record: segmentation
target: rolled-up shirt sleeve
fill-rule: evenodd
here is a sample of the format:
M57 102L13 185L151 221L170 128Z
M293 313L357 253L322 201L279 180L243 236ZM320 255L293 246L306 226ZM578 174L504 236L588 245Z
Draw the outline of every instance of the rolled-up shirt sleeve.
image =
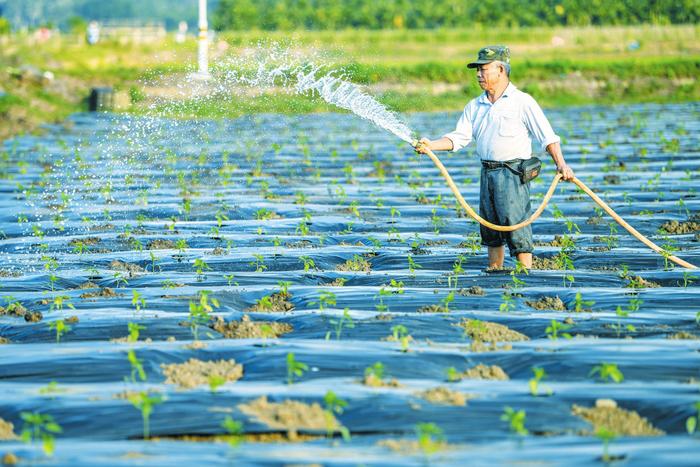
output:
M541 108L531 96L528 96L522 110L525 123L528 129L537 142L540 144L543 151L552 143L560 142L560 137L556 135L552 127Z
M443 136L451 140L453 144L453 152L457 151L470 143L472 139L472 125L467 106L464 110L458 122L454 131L446 134Z

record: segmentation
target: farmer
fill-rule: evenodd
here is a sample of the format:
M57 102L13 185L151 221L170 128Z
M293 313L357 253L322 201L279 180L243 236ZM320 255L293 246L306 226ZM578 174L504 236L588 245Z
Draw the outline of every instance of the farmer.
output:
M529 217L531 208L529 182L522 183L519 174L519 163L532 157L532 135L537 140L538 144L550 154L564 180L571 180L574 176L572 169L566 164L561 150L560 139L555 133L540 107L531 96L517 89L510 81L510 52L507 46L487 46L479 51L477 60L468 64L468 68L476 68L476 75L479 85L485 92L472 100L466 105L454 131L434 141L423 137L415 149L420 153L426 153L425 149L458 151L475 139L476 151L482 163L480 182L480 215L492 223L499 225L511 225L519 223ZM512 232L501 232L480 226L482 244L488 247L489 270L503 268L504 256L504 244L508 245L510 253L526 268L531 268L533 245L531 225Z

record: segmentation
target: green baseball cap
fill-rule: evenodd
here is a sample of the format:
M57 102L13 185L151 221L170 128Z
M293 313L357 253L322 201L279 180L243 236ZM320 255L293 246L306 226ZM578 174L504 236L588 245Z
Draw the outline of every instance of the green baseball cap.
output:
M510 60L510 51L508 47L503 45L496 45L494 46L488 46L479 50L477 60L468 64L468 68L475 68L479 65L487 64L497 60L508 64Z

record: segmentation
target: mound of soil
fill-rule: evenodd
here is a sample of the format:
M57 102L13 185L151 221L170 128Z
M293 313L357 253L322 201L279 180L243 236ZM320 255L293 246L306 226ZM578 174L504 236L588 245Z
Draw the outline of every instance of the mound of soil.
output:
M116 293L112 288L108 287L104 287L99 289L98 291L90 292L85 292L78 297L85 299L90 298L110 298L117 297L122 294Z
M590 408L579 406L575 404L572 407L572 414L587 421L593 425L593 432L588 434L594 434L599 428L604 427L620 436L661 436L665 434L662 430L654 427L646 418L642 417L636 412L619 408L614 400L606 399L597 399L595 407Z
M662 287L658 283L645 279L640 276L635 276L631 277L629 276L625 278L630 282L624 287L633 288L657 288Z
M465 333L473 340L485 342L508 342L523 341L530 340L527 336L511 329L504 325L492 322L464 318L456 325L465 329Z
M164 249L176 249L177 247L175 242L171 240L165 239L155 239L150 241L149 241L147 245L147 249L151 250Z
M134 274L144 272L144 269L139 265L118 260L114 260L109 264L109 268L113 270L120 271L128 272L131 277Z
M356 254L354 257L347 260L342 264L337 266L336 269L337 271L346 272L371 272L371 265L367 259L362 257Z
M270 300L266 301L260 300L255 304L247 309L246 311L259 312L286 312L294 309L294 305L287 300L291 298L291 293L276 292L269 296Z
M461 378L474 379L501 380L509 380L509 377L505 371L499 366L495 365L490 365L479 364L460 374Z
M183 389L191 389L201 385L209 384L210 377L220 377L226 382L231 382L236 381L243 376L243 365L235 363L235 360L203 361L192 358L186 362L181 364L160 364L166 379L166 384L176 384Z
M41 312L37 311L30 311L23 306L22 304L18 303L12 303L5 307L0 306L0 316L2 315L11 316L15 317L22 318L27 322L38 322L42 320L43 316Z
M463 288L458 291L458 294L462 296L482 296L486 295L486 294L485 290L481 287L477 285L466 288Z
M237 405L238 409L245 414L274 429L281 429L286 431L290 440L297 440L299 430L323 431L340 429L340 425L334 415L324 410L318 403L308 404L293 400L285 400L280 403L268 402L267 396L263 396L250 402Z
M81 244L87 246L92 246L97 244L101 242L101 239L98 237L86 237L84 238L75 238L68 242L69 246L73 247L77 246Z
M557 247L561 247L564 245L563 238L561 235L555 235L552 241L541 241L535 242L535 246L544 246Z
M526 305L537 310L545 310L566 311L567 309L565 305L561 299L557 296L541 296L537 301L527 300L525 301Z
M4 419L0 418L0 440L15 440L20 438L14 433L14 425L10 422L4 420Z
M82 289L80 290L97 288L100 287L95 283L89 280L81 284L76 288L78 289Z
M681 222L674 220L664 223L660 228L669 234L686 234L695 232L700 230L700 222L691 221L687 221Z
M668 335L667 334L667 339L676 340L699 340L700 336L698 336L689 332L685 331L681 331L676 333Z
M257 338L277 338L292 331L293 327L290 324L265 321L252 321L247 314L242 317L240 321L233 321L225 322L221 316L216 317L214 321L210 322L209 327L222 334L224 337L232 339Z
M378 378L375 374L371 373L364 376L361 384L372 387L384 387L397 388L403 386L394 378L388 379Z
M379 440L376 445L387 448L398 453L407 454L405 453L417 454L423 452L423 448L417 440L405 439L387 439L383 440ZM431 445L431 450L436 451L441 451L446 449L450 446L444 441L434 441Z
M416 311L419 313L449 313L450 310L444 306L436 304L433 304L429 305L422 306Z
M532 269L541 270L559 270L563 269L558 265L557 256L551 257L541 257L533 256Z
M443 386L440 386L433 388L417 393L418 396L432 403L437 404L460 406L465 406L468 399L473 398L474 396L461 392L453 391Z

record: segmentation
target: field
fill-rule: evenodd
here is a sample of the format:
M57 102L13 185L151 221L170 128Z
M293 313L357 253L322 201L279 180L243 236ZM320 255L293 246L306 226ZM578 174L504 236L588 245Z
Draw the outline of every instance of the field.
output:
M478 92L473 72L465 67L483 45L503 42L512 48L513 81L521 88L532 94L545 106L654 102L662 103L700 100L700 87L696 78L700 70L700 30L697 25L653 26L623 27L533 28L484 28L475 26L461 29L375 31L357 30L329 32L225 32L218 35L211 48L211 65L223 70L231 57L238 57L260 42L277 42L316 56L319 62L330 68L345 70L353 81L367 85L371 93L393 109L401 111L459 110L468 98ZM89 47L82 37L63 35L46 42L39 42L30 35L0 36L0 139L37 129L42 122L60 122L72 113L83 109L91 87L108 85L130 93L132 104L120 111L146 113L166 83L182 83L184 75L195 67L196 43L194 38L180 45L170 37L160 42L143 44L108 42ZM273 95L263 98L235 98L204 105L200 102L184 102L183 115L199 117L231 117L261 112L272 112L290 114L334 111L324 103L294 96ZM55 81L44 85L17 77L25 65L55 74Z
M0 239L2 297L0 375L3 456L48 465L298 464L349 465L502 464L506 463L695 465L700 444L696 429L700 408L699 272L676 268L626 234L568 184L562 184L534 230L537 245L535 269L488 272L476 225L461 213L432 164L401 141L348 114L250 115L235 119L186 120L112 114L77 114L37 135L6 140L2 157ZM685 260L700 265L698 202L700 107L697 103L567 107L547 112L564 141L564 152L579 176L637 229ZM470 204L477 205L479 171L472 152L445 155L444 160ZM418 133L436 136L452 129L458 113L411 113L409 123ZM551 162L532 188L536 205L553 173ZM24 432L28 444L11 438Z

